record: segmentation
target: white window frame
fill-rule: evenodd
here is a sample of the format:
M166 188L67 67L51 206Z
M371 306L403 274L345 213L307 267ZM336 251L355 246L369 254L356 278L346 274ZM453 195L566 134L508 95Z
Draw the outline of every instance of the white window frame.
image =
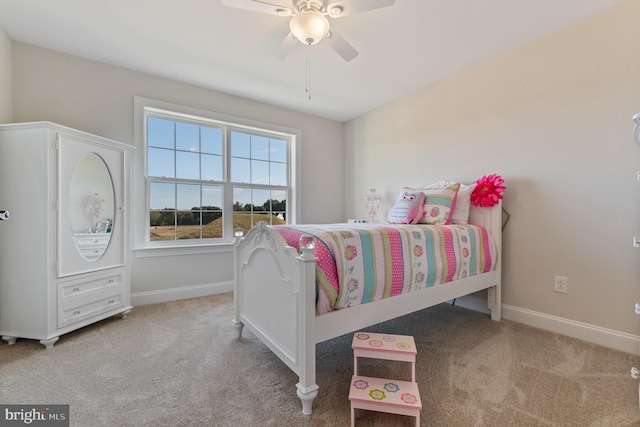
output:
M300 216L301 160L301 152L300 148L301 130L282 126L175 104L142 97L134 96L134 149L132 165L132 198L130 219L132 227L132 247L136 257L172 256L222 252L229 252L233 250L233 209L233 192L229 190L232 184L226 179L223 206L224 228L225 239L215 242L211 240L161 241L150 242L148 238L149 231L147 181L145 119L147 111L170 115L178 118L182 117L188 120L207 119L223 125L252 132L265 132L278 134L290 140L289 153L289 197L287 201L288 223L294 224ZM228 155L225 148L225 170L228 171Z

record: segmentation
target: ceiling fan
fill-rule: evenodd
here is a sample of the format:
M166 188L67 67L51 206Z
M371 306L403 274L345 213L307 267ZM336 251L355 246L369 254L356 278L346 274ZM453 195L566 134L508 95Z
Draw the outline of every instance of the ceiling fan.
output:
M327 18L339 18L353 14L381 8L393 5L396 0L260 0L221 0L224 5L259 12L285 17L291 17L290 24L290 32L276 52L276 57L283 58L298 41L306 45L313 45L326 38L329 45L346 61L354 59L358 54L357 50L331 27Z

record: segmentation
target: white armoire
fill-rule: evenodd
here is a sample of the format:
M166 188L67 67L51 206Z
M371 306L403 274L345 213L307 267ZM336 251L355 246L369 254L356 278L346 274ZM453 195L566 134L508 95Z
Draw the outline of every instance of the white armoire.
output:
M11 345L19 338L38 339L48 350L64 334L116 314L126 317L131 309L130 300L129 231L125 210L128 199L128 176L131 146L48 122L0 125L0 211L6 211L0 222L0 336Z

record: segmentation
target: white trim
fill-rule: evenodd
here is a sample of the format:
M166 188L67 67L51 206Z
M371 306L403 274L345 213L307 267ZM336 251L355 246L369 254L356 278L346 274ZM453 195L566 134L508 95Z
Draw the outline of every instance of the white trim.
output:
M631 354L638 355L640 351L640 336L630 334L547 314L504 304L502 304L502 317L508 320L578 339ZM456 305L477 311L489 313L488 309L484 307L480 298L465 297L456 300Z
M640 349L640 336L630 334L580 322L508 305L503 305L503 318L510 320L571 337L618 350L637 355Z
M160 290L154 291L131 293L131 305L135 306L175 301L183 299L193 298L224 293L233 291L233 281L223 282L189 286Z
M182 246L160 246L134 249L133 252L136 258L145 258L163 256L175 256L194 255L216 253L229 253L233 252L233 243L225 243L223 244L204 245Z

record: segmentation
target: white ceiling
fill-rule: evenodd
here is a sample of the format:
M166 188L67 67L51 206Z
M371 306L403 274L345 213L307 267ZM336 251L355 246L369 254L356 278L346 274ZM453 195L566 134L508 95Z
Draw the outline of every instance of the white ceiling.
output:
M339 121L346 121L412 92L620 2L616 0L400 0L390 7L330 20L333 27L360 52L353 61L345 62L323 41L309 48L311 100L305 93L307 47L299 43L282 61L272 55L289 32L289 18L281 17L223 6L218 0L0 0L0 24L10 39L284 107Z

